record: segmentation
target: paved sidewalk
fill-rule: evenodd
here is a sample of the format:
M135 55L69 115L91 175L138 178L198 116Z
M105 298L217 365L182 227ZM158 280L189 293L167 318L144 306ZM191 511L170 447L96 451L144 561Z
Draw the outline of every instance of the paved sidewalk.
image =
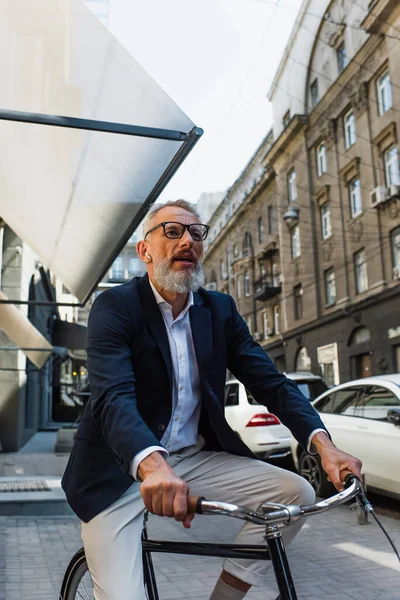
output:
M372 524L361 526L357 524L355 514L350 512L345 506L328 514L311 517L289 550L289 557L300 600L400 600L400 571L389 545L377 526ZM79 521L74 517L0 517L0 556L0 600L56 600L64 570L71 556L81 546ZM220 570L221 559L165 555L154 555L161 600L207 600ZM191 530L186 531L172 520L153 517L150 524L150 533L153 538L180 539L229 542L242 524L226 517L197 516ZM277 592L271 573L262 588L252 590L248 595L249 600L274 600ZM387 517L381 517L398 547L400 547L400 522Z
M54 449L56 441L56 432L38 432L33 437L19 452L11 453L6 453L0 452L0 477L27 476L62 476L66 466L69 455L64 453L58 454L54 453Z
M400 570L390 546L376 524L358 526L356 515L344 506L329 513L310 517L288 552L299 600L400 600ZM0 600L57 600L64 571L71 556L81 545L79 520L73 516L47 517L0 516ZM160 554L154 557L161 600L207 600L221 568L221 559ZM18 453L0 453L0 477L33 476L62 476L69 455L54 453L56 433L40 432ZM242 524L226 517L197 516L190 531L186 531L172 520L152 517L150 524L150 536L157 539L230 542ZM272 571L262 588L252 590L248 595L249 600L275 600L277 591ZM400 521L387 517L380 517L396 544L400 549Z

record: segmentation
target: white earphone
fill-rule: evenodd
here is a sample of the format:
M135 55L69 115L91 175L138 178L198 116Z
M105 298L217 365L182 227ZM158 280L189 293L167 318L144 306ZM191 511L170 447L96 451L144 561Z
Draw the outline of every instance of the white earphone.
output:
M152 260L152 257L146 252L145 251L145 255L148 259Z

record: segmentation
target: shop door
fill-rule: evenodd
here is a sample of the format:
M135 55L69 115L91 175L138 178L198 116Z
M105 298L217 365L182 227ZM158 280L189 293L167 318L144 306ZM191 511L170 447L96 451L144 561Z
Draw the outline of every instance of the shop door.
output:
M372 375L371 362L371 354L365 354L356 357L356 378L363 378L368 377Z

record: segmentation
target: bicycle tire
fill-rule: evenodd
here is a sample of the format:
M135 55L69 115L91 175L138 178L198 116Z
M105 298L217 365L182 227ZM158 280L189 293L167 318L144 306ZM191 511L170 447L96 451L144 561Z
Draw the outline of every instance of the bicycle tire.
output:
M93 594L90 595L93 589L92 585L85 587L82 583L87 576L91 580L89 571L85 555L84 548L80 548L71 559L65 572L59 597L59 600L94 600ZM150 596L147 587L147 579L145 574L144 580L145 586L145 593L147 599Z
M85 555L83 548L80 548L72 558L66 570L63 580L59 597L60 600L95 600L92 592L93 588Z

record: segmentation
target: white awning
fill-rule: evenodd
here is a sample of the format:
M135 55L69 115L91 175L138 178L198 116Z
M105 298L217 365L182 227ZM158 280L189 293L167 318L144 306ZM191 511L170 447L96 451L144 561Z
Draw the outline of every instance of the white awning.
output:
M0 327L11 341L15 344L17 348L20 348L34 365L39 369L42 367L51 354L53 347L44 337L32 324L25 315L12 304L0 304ZM0 291L0 299L5 300L9 299L4 293Z
M57 127L0 119L0 216L30 246L47 268L57 275L71 292L84 302L143 218L143 209L154 201L180 163L184 142ZM187 134L194 129L193 123L119 43L80 0L0 0L0 112L15 111L55 115L170 130Z

